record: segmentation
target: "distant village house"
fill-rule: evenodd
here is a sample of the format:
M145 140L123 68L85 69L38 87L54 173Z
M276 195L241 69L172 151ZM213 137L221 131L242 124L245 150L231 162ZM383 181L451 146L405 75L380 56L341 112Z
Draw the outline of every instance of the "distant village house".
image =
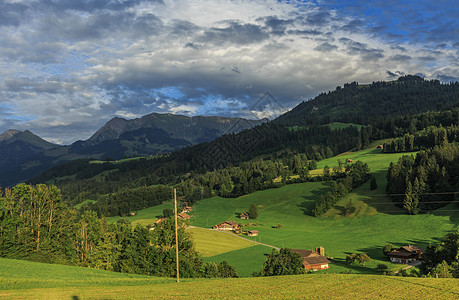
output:
M183 207L182 212L183 213L191 212L193 210L192 207L188 206L184 206L186 207Z
M191 218L188 214L184 213L181 213L177 214L178 219L182 219L187 220Z
M219 224L212 227L212 228L216 230L231 231L239 231L240 227L241 226L237 223L233 221L226 221Z
M407 264L420 260L424 251L424 250L416 246L412 245L407 245L409 246L404 246L397 249L393 250L387 254L389 257L391 262L396 263Z
M246 219L250 219L249 214L248 212L243 212L245 213L240 214L240 219L244 219L245 220Z
M250 236L258 236L259 232L258 230L251 230L247 232L247 235Z

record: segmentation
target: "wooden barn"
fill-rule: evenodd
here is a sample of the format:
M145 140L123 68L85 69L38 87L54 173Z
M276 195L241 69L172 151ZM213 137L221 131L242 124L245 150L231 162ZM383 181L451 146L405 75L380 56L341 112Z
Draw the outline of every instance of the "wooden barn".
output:
M323 255L324 253L324 249L325 248L321 247L316 250L317 251L309 250L295 249L291 249L293 253L298 253L303 259L303 265L306 271L307 270L311 270L316 271L326 269L328 269L330 261Z
M258 236L259 232L258 230L251 230L247 232L247 235L250 236Z

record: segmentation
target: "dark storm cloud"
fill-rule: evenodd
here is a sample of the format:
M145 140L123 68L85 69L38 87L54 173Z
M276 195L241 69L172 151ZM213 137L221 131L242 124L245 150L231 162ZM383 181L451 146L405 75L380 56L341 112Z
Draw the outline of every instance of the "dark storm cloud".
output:
M275 16L269 16L264 19L265 26L271 34L278 35L284 35L289 25L293 24L294 20L290 20L280 19ZM263 19L257 19L257 21L261 21Z
M306 36L312 36L323 35L323 32L322 32L318 30L307 29L303 30L289 30L287 33L291 35Z
M326 42L314 48L314 50L322 52L329 52L335 50L336 50L339 48L335 45L331 44L327 42Z
M354 33L358 33L362 32L364 24L364 22L360 20L353 20L348 23L340 28L342 30L346 32Z
M144 2L144 0L113 1L111 0L77 0L79 1L71 0L61 0L57 1L49 0L42 0L39 5L48 9L54 9L58 11L68 10L72 10L88 12L92 12L96 10L100 10L104 9L109 10L124 10L128 8L133 7L138 4ZM151 2L158 2L162 3L162 1L151 0Z
M28 8L26 5L19 3L4 3L2 0L0 3L0 26L19 26Z
M404 72L397 71L393 72L392 72L388 70L387 69L386 74L389 75L389 79L394 79L404 75Z
M437 77L440 81L444 83L459 82L459 78L451 76L440 74L441 75L437 75Z
M108 36L112 36L115 32L121 32L127 37L137 37L142 35L153 34L159 31L162 26L161 20L152 14L148 14L138 17L133 13L127 12L121 13L103 12L87 16L71 13L66 13L64 17L57 14L48 16L42 23L42 31L46 32L50 34L50 39L72 40L76 41L81 40L91 40L104 38Z
M201 28L198 28L200 27L196 25L191 22L183 20L173 20L168 26L171 28L170 35L189 36L191 35Z
M377 60L384 57L384 51L380 49L370 48L369 48L367 44L354 41L348 38L340 38L339 41L344 44L347 48L348 53L352 54L356 54L360 55L363 59L368 60Z
M391 56L390 59L396 61L408 61L412 59L412 57L407 55L396 54L398 55Z
M249 44L259 42L265 40L269 38L269 34L260 26L255 24L247 23L242 24L237 21L232 20L223 22L228 27L221 28L213 27L203 33L199 40L203 42L209 42L215 44L233 43L238 44Z
M419 60L427 62L431 62L436 61L436 58L432 56L421 56L416 58L420 59Z
M332 17L330 13L326 11L321 11L323 12L320 12L308 15L307 17L304 21L308 24L314 26L324 26L328 24L331 20Z
M199 46L196 44L191 42L187 42L184 47L185 48L191 48L195 50L199 50Z

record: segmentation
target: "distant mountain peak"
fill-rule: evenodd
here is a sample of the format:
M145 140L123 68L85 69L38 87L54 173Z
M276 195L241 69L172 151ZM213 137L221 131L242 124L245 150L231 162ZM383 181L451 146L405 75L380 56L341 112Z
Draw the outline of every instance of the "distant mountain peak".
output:
M8 140L10 139L19 133L21 133L21 131L19 130L11 129L1 134L0 135L0 141Z

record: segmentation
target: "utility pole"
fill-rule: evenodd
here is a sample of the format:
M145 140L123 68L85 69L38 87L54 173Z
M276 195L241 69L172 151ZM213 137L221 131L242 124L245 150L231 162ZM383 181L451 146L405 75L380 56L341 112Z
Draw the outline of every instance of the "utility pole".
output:
M177 204L176 189L174 189L174 196L175 214L175 228L176 246L176 264L177 282L179 282L179 258L178 239L178 231L177 212Z

